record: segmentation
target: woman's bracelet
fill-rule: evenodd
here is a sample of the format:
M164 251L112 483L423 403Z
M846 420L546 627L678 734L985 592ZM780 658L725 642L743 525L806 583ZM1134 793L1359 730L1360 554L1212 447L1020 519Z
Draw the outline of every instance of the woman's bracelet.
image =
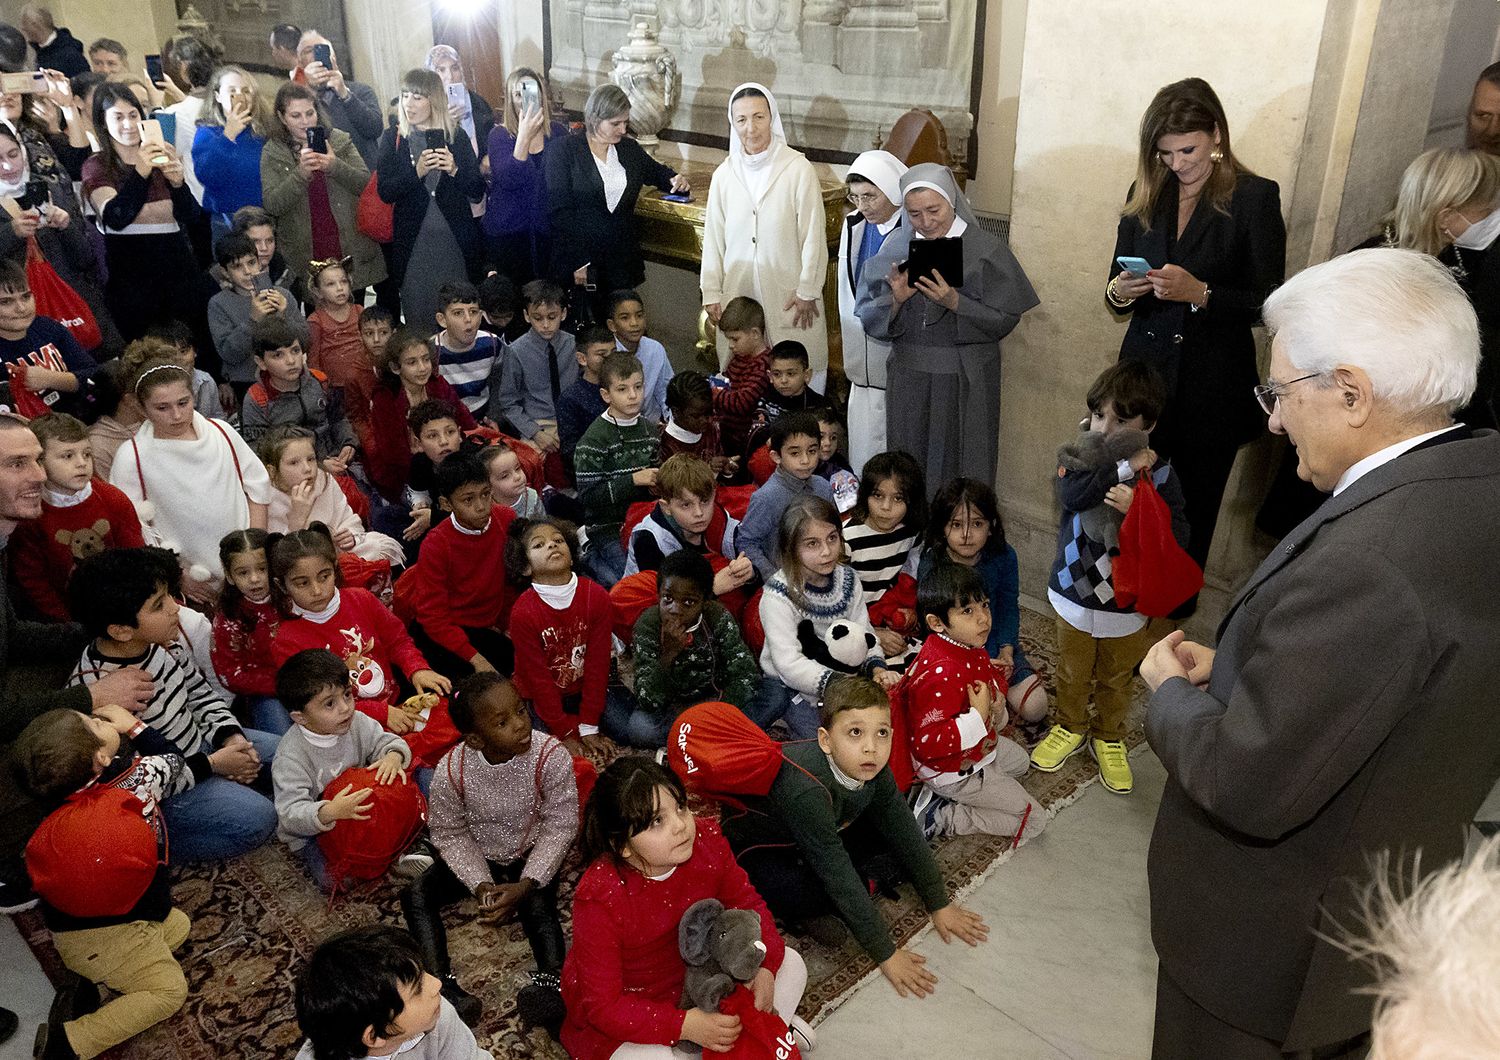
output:
M1118 275L1109 281L1106 290L1106 296L1111 305L1117 308L1125 308L1131 305L1137 299L1124 297L1118 293Z

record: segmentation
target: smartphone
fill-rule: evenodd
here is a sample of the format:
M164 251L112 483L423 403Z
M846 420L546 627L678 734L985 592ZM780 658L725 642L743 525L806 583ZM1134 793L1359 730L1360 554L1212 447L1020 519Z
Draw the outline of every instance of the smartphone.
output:
M586 267L584 289L589 292L595 292L598 288L598 272L596 267L591 263Z
M164 73L160 54L147 54L145 58L146 70L150 81L153 86L164 80Z
M319 154L326 154L328 150L328 131L319 124L308 128L306 135L307 146L309 150Z
M20 94L31 94L44 93L48 90L45 75L39 71L20 71L14 72L0 73L0 92L7 94L15 93Z
M1153 268L1147 260L1141 257L1117 256L1117 262L1125 271L1138 278L1143 278Z
M438 128L425 130L426 146L427 150L438 150L447 147L447 140L445 130Z
M450 104L456 103L462 106L467 106L467 97L468 91L465 85L461 83L445 85L445 89L448 100Z
M521 80L522 108L523 113L533 110L539 110L541 106L541 90L537 81L532 78L528 77Z
M691 193L673 193L668 192L660 194L661 200L676 203L687 203L692 201Z
M158 151L151 153L153 147L159 149L165 146L163 133L161 127L160 122L154 119L145 119L140 122L141 147L148 152L152 164L162 164L168 159L164 152Z
M50 197L49 186L45 180L33 179L26 182L23 193L16 198L16 202L22 209L43 208L50 204Z
M313 54L314 60L322 65L325 70L332 70L332 56L331 45L324 43L313 45Z

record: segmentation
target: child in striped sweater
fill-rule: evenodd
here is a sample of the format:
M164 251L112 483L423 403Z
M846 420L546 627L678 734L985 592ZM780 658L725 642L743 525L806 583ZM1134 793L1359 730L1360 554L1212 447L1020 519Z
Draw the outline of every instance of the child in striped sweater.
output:
M877 640L889 666L903 670L915 651L913 642L918 633L915 617L916 585L921 538L927 523L926 489L922 467L912 456L900 450L872 456L863 469L856 501L843 532L851 566L858 575Z
M651 499L650 489L656 484L657 431L639 416L644 397L644 371L635 356L620 350L606 357L600 369L600 389L608 408L584 433L574 452L575 481L586 518L586 540L582 562L586 572L605 589L614 585L624 575L625 551L620 536L630 504Z

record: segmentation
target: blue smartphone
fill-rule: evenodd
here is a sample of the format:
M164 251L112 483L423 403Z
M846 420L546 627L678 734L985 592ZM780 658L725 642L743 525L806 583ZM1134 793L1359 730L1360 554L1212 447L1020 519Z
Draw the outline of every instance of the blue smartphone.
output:
M1118 256L1116 260L1122 269L1136 277L1143 277L1153 268L1147 260L1140 257Z
M690 193L662 193L660 197L665 201L677 203L687 203L693 200Z

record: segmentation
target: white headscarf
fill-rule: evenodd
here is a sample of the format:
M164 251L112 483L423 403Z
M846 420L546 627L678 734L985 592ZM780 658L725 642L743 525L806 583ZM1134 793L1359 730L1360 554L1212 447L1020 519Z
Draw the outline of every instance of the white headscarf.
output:
M4 127L15 140L20 149L22 165L19 175L8 179L0 173L0 195L17 197L23 194L31 177L28 149L15 127L8 119L0 118L0 125Z
M786 137L776 101L769 89L759 83L747 82L736 87L730 94L730 102L725 109L730 123L729 137L729 159L757 200L763 192L769 180L771 163L786 143ZM746 154L738 133L734 128L732 110L735 99L744 89L754 89L764 95L769 109L772 134L771 142L767 149L755 155Z
M890 219L877 227L882 234L888 234L902 218L903 210L900 182L909 167L894 155L884 150L871 150L860 154L849 167L847 179L861 178L865 181L874 185L896 208Z

